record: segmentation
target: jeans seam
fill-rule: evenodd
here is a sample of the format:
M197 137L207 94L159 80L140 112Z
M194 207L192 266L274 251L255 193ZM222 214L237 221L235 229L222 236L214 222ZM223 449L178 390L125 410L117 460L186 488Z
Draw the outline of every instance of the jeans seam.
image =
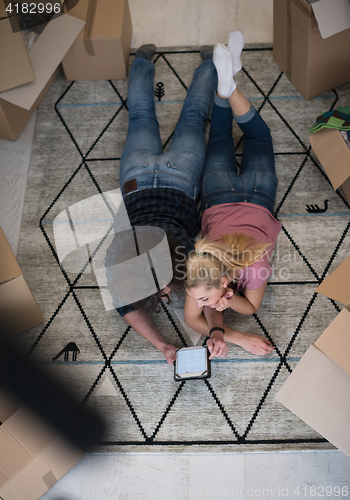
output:
M276 199L275 198L275 196L270 194L269 192L264 190L260 188L259 191L257 188L256 190L257 182L257 174L261 173L263 172L258 171L255 173L255 177L254 192L256 193L260 193L266 196L272 200ZM272 176L276 182L276 189L277 187L278 182L276 176L276 175L271 172L267 171L268 172L264 172L264 173Z

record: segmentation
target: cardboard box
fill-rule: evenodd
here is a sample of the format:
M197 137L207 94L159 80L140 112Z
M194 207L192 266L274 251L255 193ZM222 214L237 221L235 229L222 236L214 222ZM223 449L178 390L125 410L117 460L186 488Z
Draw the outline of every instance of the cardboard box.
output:
M132 29L128 0L80 0L74 8L70 8L72 0L66 0L65 7L71 15L86 21L85 27L64 58L62 64L67 80L91 80L126 79L128 72L128 66Z
M1 390L0 395L0 419L2 423L0 427L0 497L4 500L37 500L45 493L65 474L79 461L84 457L84 453L73 446L64 439L56 434L53 429L31 412L24 407L19 407L18 403L14 401Z
M350 456L350 344L350 256L316 288L317 292L342 303L347 306L342 310L314 344L308 349L278 393L276 399L347 455Z
M350 53L347 49L350 44L350 0L319 0L311 4L304 0L274 0L273 15L273 58L276 63L299 92L305 99L309 99L326 91L350 81Z
M317 157L322 165L328 176L334 189L342 188L342 190L349 204L350 204L350 152L343 138L338 130L326 128L321 129L321 130L310 135L310 143Z
M4 91L29 82L35 80L35 76L31 61L21 30L20 26L15 14L17 7L11 6L11 13L8 9L6 11L8 0L0 0L0 92ZM57 3L63 3L64 0L57 0Z
M0 312L1 330L12 335L16 335L25 331L44 322L43 316L24 278L12 251L1 228L0 229Z
M26 83L34 80L35 77L32 65L25 45L23 36L21 32L13 33L9 18L0 20L0 92Z
M66 53L85 24L85 22L66 14L64 14L50 21L35 43L29 55L35 75L36 80L0 93L0 137L11 140L16 140L31 116L51 85L58 73L60 64L63 57Z

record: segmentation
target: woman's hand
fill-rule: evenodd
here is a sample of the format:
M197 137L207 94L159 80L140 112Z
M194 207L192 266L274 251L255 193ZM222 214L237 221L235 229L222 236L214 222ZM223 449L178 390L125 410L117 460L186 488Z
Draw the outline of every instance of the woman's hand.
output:
M239 337L235 343L240 346L244 349L253 354L258 355L265 355L271 353L275 349L268 340L264 338L254 334L245 333L239 332Z
M229 349L229 348L223 339L224 336L222 332L218 331L214 331L211 336L207 341L207 345L210 353L211 353L209 359L211 359L215 357L219 357L223 358L227 356Z
M213 307L218 311L222 311L228 308L232 307L234 292L232 289L228 289L224 296L219 299L214 305Z

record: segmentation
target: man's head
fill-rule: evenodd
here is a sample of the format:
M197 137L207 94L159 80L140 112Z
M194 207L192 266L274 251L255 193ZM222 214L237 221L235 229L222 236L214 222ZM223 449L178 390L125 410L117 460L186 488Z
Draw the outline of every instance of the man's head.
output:
M119 308L129 304L133 304L148 310L159 311L163 300L170 301L169 289L177 292L183 288L183 284L186 277L186 268L185 264L187 256L179 236L167 235L162 228L150 226L136 226L132 229L116 233L107 251L106 260L106 272L108 280L108 288L113 300L114 307Z

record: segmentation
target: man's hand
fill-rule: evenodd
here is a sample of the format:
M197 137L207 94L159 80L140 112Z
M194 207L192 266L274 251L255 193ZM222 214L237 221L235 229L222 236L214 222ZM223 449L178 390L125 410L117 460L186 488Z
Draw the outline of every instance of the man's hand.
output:
M176 348L172 345L168 344L165 340L161 335L145 310L141 309L137 309L130 312L125 315L124 318L131 327L143 337L154 345L158 349L163 353L168 363L172 365L176 358Z
M244 349L253 354L258 355L265 355L270 353L276 348L271 345L269 341L257 335L253 334L239 332L239 339L235 343L240 346Z
M215 357L219 357L223 358L227 356L229 349L229 348L223 339L224 335L222 332L218 331L214 331L211 336L207 341L207 345L210 353L211 353L209 359L211 359Z
M228 308L232 307L234 292L232 289L228 289L224 296L219 299L214 305L213 307L218 311L222 311Z
M176 349L173 345L169 344L165 344L163 348L161 350L163 353L169 365L173 365L173 363L176 359Z

